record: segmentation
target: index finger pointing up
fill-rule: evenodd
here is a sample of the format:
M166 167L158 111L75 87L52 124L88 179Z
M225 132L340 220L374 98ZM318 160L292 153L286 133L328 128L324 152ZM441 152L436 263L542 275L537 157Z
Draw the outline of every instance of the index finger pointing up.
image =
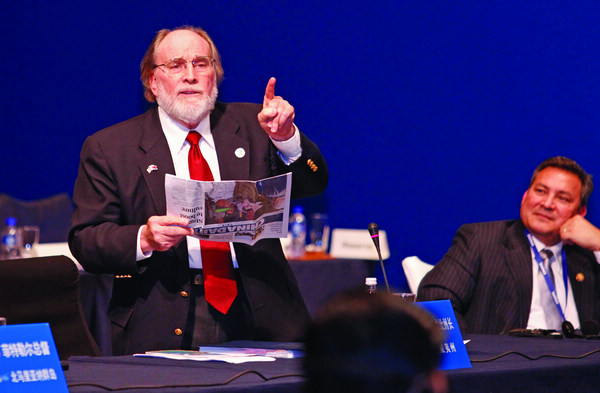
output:
M272 76L269 80L265 90L264 103L264 105L267 105L275 96L275 87L276 79Z

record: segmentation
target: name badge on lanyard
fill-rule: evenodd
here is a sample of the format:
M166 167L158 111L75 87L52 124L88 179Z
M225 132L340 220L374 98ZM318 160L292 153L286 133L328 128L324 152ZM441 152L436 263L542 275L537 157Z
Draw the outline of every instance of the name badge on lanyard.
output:
M556 289L552 280L547 270L542 257L536 247L531 234L526 230L525 230L530 246L533 251L535 259L538 264L539 268L542 273L555 305L559 312L563 321L566 321L565 315L560 304ZM562 264L565 293L565 306L566 308L568 293L568 277L566 253L564 247L562 249Z

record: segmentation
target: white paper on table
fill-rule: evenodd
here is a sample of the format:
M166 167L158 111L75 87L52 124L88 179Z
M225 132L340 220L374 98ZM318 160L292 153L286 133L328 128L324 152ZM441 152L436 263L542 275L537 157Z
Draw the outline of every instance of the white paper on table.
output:
M268 362L277 360L274 357L242 354L209 354L198 351L172 350L165 350L163 351L148 351L142 354L134 354L135 357L151 357L164 358L176 360L210 361L218 361L236 364L251 362Z

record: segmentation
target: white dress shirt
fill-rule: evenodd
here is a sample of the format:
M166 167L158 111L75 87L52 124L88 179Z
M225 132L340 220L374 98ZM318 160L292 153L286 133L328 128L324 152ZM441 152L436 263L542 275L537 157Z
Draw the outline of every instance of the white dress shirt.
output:
M535 259L534 251L530 249L532 261L533 282L531 306L527 327L529 329L553 329L561 332L561 327L562 319L551 297L550 291ZM552 251L555 260L551 263L551 267L555 280L555 287L561 307L565 316L566 320L571 322L576 329L580 329L580 323L578 314L574 299L570 280L567 280L567 296L565 296L565 291L563 273L562 250L563 244L561 242L551 247L546 246L534 236L532 236L535 245L539 253L544 249L548 249Z

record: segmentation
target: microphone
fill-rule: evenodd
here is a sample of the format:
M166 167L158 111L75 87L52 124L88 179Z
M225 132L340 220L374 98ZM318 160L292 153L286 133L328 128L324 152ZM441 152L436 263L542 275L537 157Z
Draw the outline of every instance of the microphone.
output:
M562 330L565 337L570 338L600 339L598 332L600 331L600 327L597 321L591 320L587 320L582 323L581 328L582 334L578 333L574 328L571 322L565 320L562 324Z
M583 338L585 337L581 334L577 333L573 325L570 321L563 321L562 324L562 331L565 337L570 338Z
M385 269L382 259L380 248L379 235L379 230L377 224L371 223L368 227L369 233L373 241L378 254L379 260L382 270L384 277L385 282L387 291L390 292L390 290Z
M594 320L586 320L582 322L581 326L581 330L586 339L600 339L599 333L600 331L600 326L598 322Z

